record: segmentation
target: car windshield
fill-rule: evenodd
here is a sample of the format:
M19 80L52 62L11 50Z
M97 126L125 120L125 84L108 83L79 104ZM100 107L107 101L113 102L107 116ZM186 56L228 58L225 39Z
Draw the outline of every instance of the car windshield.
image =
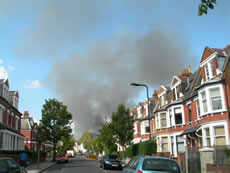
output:
M59 154L58 157L65 157L65 154L63 153L61 154Z
M4 171L3 172L8 170L8 165L6 161L7 160L0 160L0 171Z
M118 159L118 156L116 155L108 155L108 158L111 159Z
M175 162L170 160L160 159L145 159L143 163L142 168L143 170L160 171L164 172L162 171L173 173L180 173L180 170L178 164Z

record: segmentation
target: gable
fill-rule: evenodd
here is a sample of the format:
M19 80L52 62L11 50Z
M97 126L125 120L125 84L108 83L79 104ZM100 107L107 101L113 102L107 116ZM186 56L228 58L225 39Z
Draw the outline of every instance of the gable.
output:
M8 79L5 79L4 83L7 87L8 88L9 88L9 84Z
M182 83L181 82L181 80L178 76L174 76L172 81L171 84L171 88L178 82Z
M201 62L199 63L201 63L207 59L208 57L214 53L214 51L208 47L205 47L202 57Z
M15 97L19 98L19 94L18 91L15 91Z
M162 95L160 94L164 92L168 90L162 85L160 89L158 94L160 95Z

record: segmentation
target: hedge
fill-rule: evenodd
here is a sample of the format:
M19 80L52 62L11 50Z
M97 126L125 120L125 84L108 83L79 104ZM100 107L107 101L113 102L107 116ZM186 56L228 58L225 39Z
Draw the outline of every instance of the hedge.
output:
M0 150L0 154L11 154L18 155L22 152L25 152L32 160L36 160L38 156L38 152L36 151L23 150L19 151L15 151L9 150L10 151L6 150L2 150L1 152ZM41 156L45 157L46 156L46 152L44 151L40 151L40 156L43 157Z
M126 157L132 158L133 157L137 155L148 155L155 154L157 151L157 146L155 141L151 141L149 144L149 141L145 141L137 144L134 144L130 145L127 149L126 147L126 151L125 153ZM151 146L151 153L150 150L150 144Z

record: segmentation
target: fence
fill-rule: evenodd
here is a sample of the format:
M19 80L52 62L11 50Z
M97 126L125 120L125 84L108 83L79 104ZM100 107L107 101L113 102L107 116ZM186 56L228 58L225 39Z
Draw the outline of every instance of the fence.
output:
M214 147L202 148L186 148L185 158L185 162L187 171L185 172L190 173L214 173L212 172L225 173L230 172L230 146L212 146Z

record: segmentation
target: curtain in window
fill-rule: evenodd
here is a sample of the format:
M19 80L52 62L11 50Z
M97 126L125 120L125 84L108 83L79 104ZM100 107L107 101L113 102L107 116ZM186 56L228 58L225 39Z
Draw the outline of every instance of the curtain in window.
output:
M162 137L162 151L164 152L168 152L168 137Z
M177 140L177 151L180 152L184 152L185 151L184 140L182 137L177 136L176 138Z
M161 114L161 128L164 127L168 126L167 125L166 118L166 113L162 113L164 114Z
M215 88L210 90L210 94L211 100L212 110L217 110L222 109L222 106L220 92L220 88Z
M207 146L211 146L210 135L209 127L208 129L207 127L205 130L206 136L206 138Z
M204 92L201 93L202 98L203 110L204 113L207 112L207 106L206 93Z
M224 126L220 126L222 127L216 127L214 128L215 134L216 145L218 146L219 145L226 145L225 133Z

